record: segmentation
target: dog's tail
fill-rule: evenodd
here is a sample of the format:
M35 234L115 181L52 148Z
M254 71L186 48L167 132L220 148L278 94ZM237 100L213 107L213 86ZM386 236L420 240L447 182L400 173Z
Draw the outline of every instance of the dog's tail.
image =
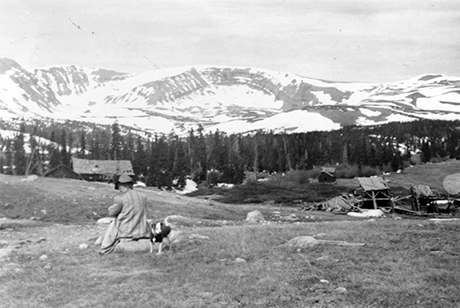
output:
M164 224L167 226L170 226L171 225L169 221L170 217L171 216L167 216L164 220Z

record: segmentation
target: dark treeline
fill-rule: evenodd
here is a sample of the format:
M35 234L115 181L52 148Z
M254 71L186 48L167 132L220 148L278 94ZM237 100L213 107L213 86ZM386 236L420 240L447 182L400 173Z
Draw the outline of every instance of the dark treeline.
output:
M360 171L368 167L381 172L402 169L413 160L413 154L416 153L422 163L460 157L460 121L419 120L414 122L402 123L396 122L383 125L365 127L351 126L336 131L287 134L277 134L270 132L259 132L251 134L228 134L217 131L205 134L203 128L199 126L184 136L155 134L149 135L115 123L107 126L69 121L61 123L51 122L19 122L18 127L0 121L0 129L17 131L13 136L0 136L0 172L15 174L43 174L62 164L70 167L72 155L88 159L119 160L131 160L136 175L146 181L147 185L158 185L159 180L169 183L174 179L189 177L198 182L206 181L210 184L218 181L230 183L242 183L246 171L284 172L292 170L309 170L320 166L355 165Z

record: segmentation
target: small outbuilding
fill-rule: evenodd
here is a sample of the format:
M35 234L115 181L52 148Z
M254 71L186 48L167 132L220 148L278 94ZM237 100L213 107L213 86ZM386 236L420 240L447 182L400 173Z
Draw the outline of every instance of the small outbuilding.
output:
M333 167L322 167L320 174L318 178L318 182L321 183L335 183L336 181L336 169Z
M81 159L73 157L72 162L73 171L81 176L84 180L91 181L103 181L108 182L113 180L115 176L119 176L123 174L126 174L130 176L134 176L132 165L130 160L95 160Z
M361 187L360 190L361 195L363 198L363 203L362 208L372 209L376 209L380 207L394 207L392 198L390 194L390 188L382 177L359 177L357 179Z
M70 168L66 166L61 164L55 168L46 172L44 175L46 177L60 178L77 179L82 179L79 174L75 172Z

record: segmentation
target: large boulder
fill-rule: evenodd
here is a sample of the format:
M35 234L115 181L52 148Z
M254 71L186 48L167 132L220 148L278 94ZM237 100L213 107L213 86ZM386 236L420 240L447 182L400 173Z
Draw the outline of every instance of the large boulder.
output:
M256 210L255 210L253 211L252 211L247 214L246 221L254 223L261 223L265 222L265 219L263 215L260 211Z
M315 246L321 242L319 241L314 238L310 236L299 236L290 240L287 244L287 245L291 247L302 248L306 248Z
M144 239L144 240L133 241L131 240L121 240L119 244L116 246L114 251L117 252L125 251L128 252L137 252L144 251L148 252L150 249L150 244L149 240Z

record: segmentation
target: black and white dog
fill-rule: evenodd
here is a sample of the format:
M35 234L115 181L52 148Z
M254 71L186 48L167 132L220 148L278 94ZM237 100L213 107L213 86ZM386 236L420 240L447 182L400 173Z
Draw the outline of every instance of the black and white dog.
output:
M153 253L155 243L159 243L159 248L157 254L161 254L162 250L163 240L166 239L168 243L169 249L170 251L172 247L172 246L170 237L172 229L168 221L168 217L166 218L165 218L164 222L160 222L152 223L150 225L151 230L150 241L150 253Z

